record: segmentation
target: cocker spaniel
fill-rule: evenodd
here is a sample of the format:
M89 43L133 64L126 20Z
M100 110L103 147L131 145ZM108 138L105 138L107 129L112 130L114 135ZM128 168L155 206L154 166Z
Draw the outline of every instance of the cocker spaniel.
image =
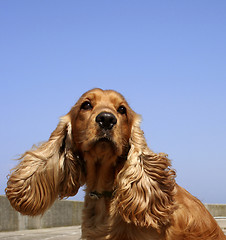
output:
M11 204L15 209L23 214L34 216L44 213L58 197L62 198L75 195L82 184L87 186L83 213L82 234L82 239L93 240L107 239L114 240L206 240L226 239L222 231L213 218L200 201L175 183L175 172L171 167L171 163L166 154L161 153L157 154L149 149L140 126L140 117L130 107L122 95L112 90L93 89L85 93L72 108L68 114L62 117L57 127L50 136L49 140L23 154L20 162L10 174L6 190L6 194Z

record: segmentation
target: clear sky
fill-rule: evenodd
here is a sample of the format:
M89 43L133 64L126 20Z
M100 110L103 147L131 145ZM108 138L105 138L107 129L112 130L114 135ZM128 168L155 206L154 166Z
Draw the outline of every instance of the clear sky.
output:
M65 114L84 92L94 87L106 89L114 89L122 93L136 112L143 116L142 127L149 145L154 152L167 152L177 173L177 182L205 203L226 203L226 51L226 0L192 0L188 1L174 0L155 1L151 0L72 0L62 1L56 0L40 1L10 0L12 1L0 1L0 102L1 106L0 129L0 194L4 194L6 183L6 176L16 163L14 159L37 143L46 140L57 125L59 117ZM82 190L75 199L83 200Z

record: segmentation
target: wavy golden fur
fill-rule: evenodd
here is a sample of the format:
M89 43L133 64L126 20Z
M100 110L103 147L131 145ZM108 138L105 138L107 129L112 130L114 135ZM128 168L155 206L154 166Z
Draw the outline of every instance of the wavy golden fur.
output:
M48 141L24 153L19 164L14 168L9 177L6 194L12 206L21 213L34 216L45 212L53 203L56 199L75 195L81 185L86 185L86 193L83 214L82 239L93 240L107 239L114 240L208 240L226 239L220 228L201 202L175 183L175 172L171 167L171 163L166 154L157 154L149 149L140 126L140 117L130 107L122 95L112 90L93 89L84 94L72 108L68 114L61 118L60 122L51 135Z

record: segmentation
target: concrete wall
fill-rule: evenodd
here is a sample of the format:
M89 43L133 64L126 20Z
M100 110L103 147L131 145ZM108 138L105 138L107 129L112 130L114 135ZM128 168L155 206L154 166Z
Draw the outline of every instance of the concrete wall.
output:
M5 196L0 196L0 231L12 231L16 230L35 229L41 228L58 227L65 226L80 225L81 223L82 210L83 206L83 202L79 202L66 200L60 200L62 201L57 200L50 209L46 211L46 212L43 216L31 217L22 215L13 209L10 204L8 200Z
M226 204L204 204L205 206L211 214L215 217L226 217Z
M53 205L43 216L33 217L24 216L14 210L11 206L8 200L5 196L0 196L0 231L10 231L30 229L34 229L54 227L68 226L79 225L81 224L81 218L82 214L83 202L79 202L66 200L56 201ZM226 217L226 204L205 204L206 207L214 217ZM225 224L225 218L224 220L224 226Z

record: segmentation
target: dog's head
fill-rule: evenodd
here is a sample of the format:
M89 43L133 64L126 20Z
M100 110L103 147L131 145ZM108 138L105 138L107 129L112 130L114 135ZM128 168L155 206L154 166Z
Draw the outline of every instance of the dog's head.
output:
M130 107L122 95L114 91L108 90L94 89L83 94L76 104L72 109L70 113L72 128L72 134L76 149L77 149L82 153L91 152L99 157L107 152L119 156L123 154L129 145L129 140L131 133L131 128L135 114Z

